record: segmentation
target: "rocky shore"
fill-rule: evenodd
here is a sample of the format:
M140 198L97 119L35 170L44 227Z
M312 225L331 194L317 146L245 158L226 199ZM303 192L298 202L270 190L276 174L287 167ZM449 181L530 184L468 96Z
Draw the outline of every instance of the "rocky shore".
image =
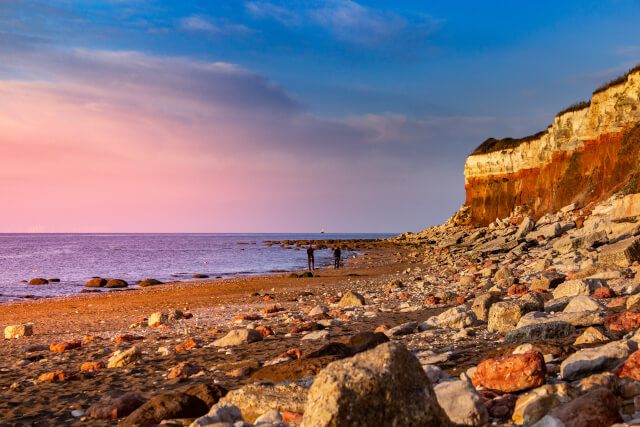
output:
M603 426L640 424L640 287L640 195L614 196L600 205L570 206L536 220L517 213L480 228L452 226L452 222L414 234L408 233L371 250L343 270L319 270L313 278L291 278L286 275L158 286L131 293L94 295L0 306L0 320L5 327L0 406L3 425L162 425L224 426L469 425Z

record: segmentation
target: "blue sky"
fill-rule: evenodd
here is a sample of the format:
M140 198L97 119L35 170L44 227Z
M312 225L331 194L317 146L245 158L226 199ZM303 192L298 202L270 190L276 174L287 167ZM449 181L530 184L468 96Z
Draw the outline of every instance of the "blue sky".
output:
M191 148L194 158L221 158L233 145L252 171L267 157L282 167L272 183L253 176L256 185L237 190L245 196L227 202L247 204L259 195L267 194L278 202L265 207L266 221L230 212L211 225L201 218L193 221L193 231L314 231L320 225L334 231L414 231L445 221L464 201L464 157L488 137L523 136L545 128L565 106L589 98L592 90L640 62L640 3L632 1L443 2L425 1L289 1L267 0L197 2L126 0L84 1L0 0L0 82L38 83L38 94L53 90L87 101L99 89L110 86L112 95L100 94L100 101L122 108L140 100L124 99L127 87L144 97L163 92L167 103L163 108L182 118L172 125L184 127L195 123L197 114L183 106L196 100L210 110L213 118L234 124L221 138L207 137L212 131L198 128L207 148ZM317 195L293 222L278 206L294 194ZM143 219L133 217L120 223L86 223L84 230L143 230ZM147 231L189 231L175 223L191 213L186 209ZM33 217L11 230L37 229L60 230L46 219ZM205 74L205 64L223 65L235 75ZM280 190L303 175L302 189ZM300 165L312 162L331 166L311 171ZM228 115L224 109L235 105L249 113ZM233 130L246 127L256 131L239 137ZM148 98L145 109L156 108L155 102ZM283 174L283 164L291 165L290 175Z

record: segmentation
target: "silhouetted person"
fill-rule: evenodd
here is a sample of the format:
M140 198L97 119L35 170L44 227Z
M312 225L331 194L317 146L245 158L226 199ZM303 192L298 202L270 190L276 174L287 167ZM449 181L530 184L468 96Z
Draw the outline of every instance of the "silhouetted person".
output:
M308 267L310 271L315 269L314 260L314 250L315 250L312 245L313 244L309 244L309 246L307 250L308 260Z
M333 254L334 256L334 265L336 269L339 269L340 267L341 255L341 249L338 247L337 246L334 250Z

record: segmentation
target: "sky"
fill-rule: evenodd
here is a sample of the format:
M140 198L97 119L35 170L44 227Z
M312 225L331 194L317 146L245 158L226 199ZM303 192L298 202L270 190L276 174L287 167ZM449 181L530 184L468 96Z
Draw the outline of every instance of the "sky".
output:
M319 232L393 232L418 231L445 221L464 203L464 160L485 138L520 137L542 130L567 106L588 98L595 88L640 63L640 3L636 1L467 1L237 0L229 1L63 0L0 0L0 232Z

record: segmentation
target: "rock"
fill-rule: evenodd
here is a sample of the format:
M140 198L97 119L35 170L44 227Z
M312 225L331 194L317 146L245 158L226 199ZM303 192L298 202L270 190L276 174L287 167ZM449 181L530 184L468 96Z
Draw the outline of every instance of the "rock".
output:
M627 377L631 378L637 381L640 381L640 350L633 353L620 365L616 368L614 372L618 377L622 378Z
M283 420L283 418L279 411L275 410L270 410L256 419L254 422L255 425L266 424L272 424L281 423Z
M626 311L618 313L612 312L608 312L605 319L605 326L607 330L612 331L628 331L640 328L640 313L634 312Z
M564 282L557 286L557 287L553 292L553 297L558 298L568 296L585 295L589 295L595 291L598 288L605 285L605 281L600 279L577 279Z
M447 379L449 378L448 374L436 365L425 365L423 367L426 374L431 384L435 384L441 380Z
M608 215L608 218L613 221L624 222L630 221L637 222L638 216L640 216L640 194L630 194L618 199L617 199L612 202L611 209Z
M565 380L573 380L598 371L607 370L611 370L628 357L631 352L630 343L625 340L612 342L598 347L584 349L580 350L566 358L562 363L560 367L560 377Z
M328 312L329 311L326 307L318 305L318 306L315 307L308 313L311 317L324 314Z
M607 242L607 233L604 231L596 231L598 232L589 233L578 236L566 236L554 242L553 247L558 253L562 255L583 248L590 248L601 245Z
M388 337L406 335L413 333L418 325L417 322L408 322L389 329L384 332Z
M580 427L584 426L597 427L607 427L622 421L619 411L616 396L609 390L605 388L598 388L583 395L566 404L552 410L550 414L551 415L564 423L566 427Z
M534 311L544 311L544 297L540 294L536 292L529 292L515 301L521 308L523 314Z
M492 418L504 419L510 417L514 409L517 398L517 396L510 394L499 395L495 398L495 392L487 390L483 390L482 393L488 393L492 395L490 398L482 394L485 400L485 404Z
M592 344L597 343L601 343L605 342L609 340L600 330L594 327L589 327L575 340L574 345Z
M179 418L195 418L204 415L208 412L209 408L205 402L198 398L187 393L181 392L175 392L153 397L134 411L123 421L118 425L122 426L153 425L158 424L164 420Z
M105 363L101 361L98 361L94 362L86 362L82 364L80 370L82 371L86 371L93 372L105 368Z
M152 314L151 314L148 319L148 325L157 325L155 324L163 325L168 323L168 315L165 313L160 312L156 312Z
M128 392L124 393L116 392L108 392L102 396L98 403L94 404L86 411L86 415L91 418L104 419L114 419L127 416L147 401L146 399L136 392Z
M547 322L545 323L535 323L512 330L505 335L504 343L518 343L535 342L541 340L557 338L561 338L573 335L577 333L575 327L569 323L565 322Z
M397 279L396 279L387 283L385 287L388 290L395 290L399 289L404 288L403 282Z
M488 322L488 326L487 328L489 332L493 332L506 333L515 328L523 314L521 305L516 302L499 302L492 305L489 311Z
M556 272L545 272L538 277L534 279L531 284L531 290L547 290L555 288L560 284L566 280L566 276Z
M187 361L184 361L179 363L179 364L172 368L168 375L168 378L187 378L200 372L203 369L194 365Z
M238 425L242 427L247 426L244 422L239 408L233 405L218 404L212 407L206 415L195 420L190 426L191 427L209 426L224 427L234 427Z
M498 281L506 279L513 277L513 273L512 273L511 269L510 269L506 267L502 267L498 269L494 275L494 280Z
M146 279L142 281L139 284L140 287L146 287L158 285L164 283L155 279Z
M553 312L559 312L564 310L570 301L572 297L562 297L558 298L555 298L545 302L544 311L548 313Z
M238 329L230 331L226 336L213 342L214 346L222 347L242 345L245 344L258 341L262 341L263 338L261 332L254 329Z
M481 321L487 321L489 313L490 307L495 303L500 301L499 297L496 296L489 293L485 293L476 297L472 305L472 309L475 314L477 319Z
M340 299L337 306L342 307L361 306L365 305L365 298L361 295L355 292L349 291Z
M125 351L118 352L111 357L108 361L107 368L113 368L122 367L141 359L142 355L140 350L137 346L133 346Z
M474 324L476 320L476 314L465 306L461 305L452 308L436 316L430 318L425 322L432 327L437 328L461 329Z
M5 339L19 338L33 335L33 324L23 324L21 325L14 325L5 327L4 331L4 335Z
M528 426L534 424L546 415L553 408L561 404L558 398L553 394L546 394L540 395L534 392L519 396L512 415L512 419L515 424Z
M631 237L616 243L603 246L598 258L598 261L602 263L606 263L618 265L624 267L630 266L635 261L640 261L640 237Z
M107 281L106 279L98 278L93 278L86 282L84 286L87 287L103 287L106 285Z
M616 294L611 288L607 287L600 287L594 291L593 295L592 295L594 299L598 300L603 299L607 299L616 297Z
M559 322L565 322L577 327L597 325L601 325L604 324L605 318L605 313L598 311L585 311L587 312L557 313L553 314L540 312L530 312L521 317L517 325L518 328L529 325L538 323Z
M528 233L534 229L535 225L535 221L532 217L526 216L521 223L515 235L515 238L519 240L520 239L525 237Z
M539 386L545 383L546 379L546 367L543 356L538 352L531 351L521 354L515 354L493 359L487 359L479 364L471 379L476 388L481 385L492 390L497 390L510 393L520 391Z
M53 352L60 352L60 353L77 348L79 348L82 346L82 342L78 340L73 340L71 341L58 343L56 344L52 344L50 347L50 351Z
M487 424L489 420L489 415L482 398L471 384L467 381L449 381L438 384L434 388L438 402L452 422L459 425L474 426L483 426Z
M302 423L303 427L355 425L378 425L382 422L387 425L451 426L450 421L439 404L427 377L418 360L401 343L391 342L380 345L372 350L357 355L351 358L334 362L317 375L309 392Z
M281 413L287 411L302 413L307 402L307 394L308 390L300 385L293 382L272 385L274 384L250 384L231 391L218 402L215 406L236 406L240 411L244 420L249 423L253 423L258 417L271 410L276 410Z
M34 278L29 281L29 285L42 285L47 284L50 282L46 279L42 278Z
M534 240L541 236L546 239L551 239L560 236L562 233L562 228L559 222L549 224L541 227L537 230L531 232L526 236L527 240Z
M106 282L105 287L108 288L123 288L128 287L128 283L126 281L119 279L111 279L107 281Z
M604 306L603 306L593 298L586 295L579 295L574 297L573 297L563 311L568 313L573 312L591 311L604 310Z
M324 340L328 339L329 335L329 331L327 330L317 330L319 331L314 331L307 334L302 337L302 340Z

